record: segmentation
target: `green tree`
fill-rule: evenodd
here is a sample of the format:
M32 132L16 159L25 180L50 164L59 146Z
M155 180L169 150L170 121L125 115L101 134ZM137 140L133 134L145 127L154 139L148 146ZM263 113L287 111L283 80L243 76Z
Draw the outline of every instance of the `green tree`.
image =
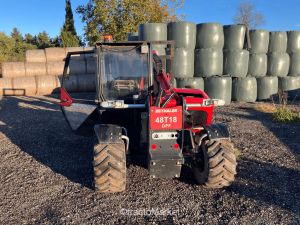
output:
M79 42L77 38L77 36L73 35L72 32L68 31L64 31L62 28L61 31L60 36L62 41L63 47L75 47L79 46Z
M65 18L65 22L62 29L60 34L62 42L63 47L75 47L79 46L79 41L77 37L77 34L75 29L73 15L71 7L71 3L70 0L66 0L66 4L65 8L66 14Z
M32 44L38 46L38 40L36 35L34 36L30 35L32 34L27 33L26 35L25 33L25 43Z
M86 6L80 4L75 11L79 14L81 14L82 22L87 24L84 27L86 40L88 40L90 46L93 46L96 41L101 40L103 35L108 34L113 35L115 41L121 41L126 40L127 33L136 32L140 23L166 23L181 20L185 18L185 15L180 16L176 12L183 7L184 0L126 0L90 0Z
M13 49L15 45L15 39L12 38L5 34L5 32L0 32L0 65L1 67L1 62L5 62L10 60L13 52Z
M19 43L17 42L22 43L23 42L23 38L21 33L20 32L17 28L13 28L13 32L11 32L11 37L14 38L16 43Z
M242 0L240 4L235 7L237 7L236 10L237 11L235 15L232 19L232 21L236 24L245 24L248 28L250 30L261 26L266 24L266 21L264 16L262 12L256 12L256 4L251 0Z
M38 42L38 48L40 49L44 49L49 47L53 47L55 45L51 44L49 34L45 31L44 31L39 33L37 38Z

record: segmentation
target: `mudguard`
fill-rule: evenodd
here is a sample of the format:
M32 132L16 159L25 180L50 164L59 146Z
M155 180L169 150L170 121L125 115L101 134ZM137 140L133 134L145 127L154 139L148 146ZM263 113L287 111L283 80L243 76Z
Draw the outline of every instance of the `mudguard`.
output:
M99 143L107 143L111 144L116 143L122 143L122 129L120 126L111 124L96 124L94 128L94 130L98 139Z
M217 123L213 124L207 125L202 125L207 133L208 138L210 141L220 139L230 139L230 135L228 129L226 125L221 123Z

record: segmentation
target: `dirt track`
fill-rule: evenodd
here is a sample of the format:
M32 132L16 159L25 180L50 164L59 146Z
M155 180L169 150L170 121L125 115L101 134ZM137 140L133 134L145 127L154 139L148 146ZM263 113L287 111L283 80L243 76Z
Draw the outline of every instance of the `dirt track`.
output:
M189 167L185 165L180 179L150 179L148 172L145 168L130 166L127 173L127 189L124 193L104 195L94 193L92 185L92 139L76 136L70 130L60 110L58 95L51 96L7 97L0 98L0 208L0 224L79 224L138 223L159 222L199 224L300 224L300 127L296 126L275 124L268 122L268 116L252 110L255 104L247 103L232 103L216 110L215 121L226 123L229 127L234 145L243 152L243 156L239 159L236 180L230 187L214 190L208 190L196 184ZM121 208L132 210L167 210L179 210L179 215L150 216L127 216L120 213Z

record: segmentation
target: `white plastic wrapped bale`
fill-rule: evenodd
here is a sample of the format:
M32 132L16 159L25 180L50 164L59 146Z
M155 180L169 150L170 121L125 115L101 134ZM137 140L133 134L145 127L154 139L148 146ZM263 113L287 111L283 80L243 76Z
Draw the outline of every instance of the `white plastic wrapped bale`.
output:
M257 82L255 77L244 77L242 78L233 78L232 83L232 101L243 102L255 102L257 98Z
M39 49L41 50L27 50L26 53L26 62L46 62L46 57L44 49Z
M277 100L278 86L278 77L269 76L265 76L263 77L257 77L257 99L258 101L265 100Z
M166 41L167 39L167 25L163 23L143 23L145 24L140 24L138 28L139 41ZM158 46L162 48L166 48L168 46L166 45L154 45L153 48L154 49Z
M223 74L226 75L230 75L233 77L245 77L247 76L248 68L249 56L249 52L245 50L223 50Z
M250 38L251 42L251 46L250 51L249 49L250 54L265 54L268 52L269 40L269 32L268 30L260 29L256 29L254 30L250 30L249 33Z
M55 47L51 47L53 48L46 48L45 51L46 58L47 62L52 62L61 61L65 60L66 56L66 53L65 48Z
M196 44L196 25L194 22L182 21L178 21L174 22L168 23L167 28L167 36L168 40L175 40L175 48L181 48L194 49Z
M250 54L249 59L248 74L252 75L250 76L258 77L265 76L267 73L267 55L265 54Z
M279 77L287 76L289 71L289 67L290 61L289 55L287 53L273 52L272 53L268 53L267 73L267 75L272 76L281 76Z
M223 25L224 35L224 49L233 50L242 50L244 46L245 35L246 31L246 26L244 25L225 25L224 27Z
M66 49L65 47L66 55L67 57L68 52L75 52L84 51L84 48L82 47L67 47ZM83 54L78 54L74 55L71 55L70 60L73 61L73 60L80 61L84 61L85 59L85 55Z
M283 91L288 93L288 99L291 100L299 100L300 98L300 76L295 77L293 76L288 76L286 77L278 77L278 83L279 89Z
M23 77L25 77L26 72L25 71L25 63L23 62L6 62L2 63L2 77L5 78Z
M288 31L287 34L288 37L287 50L288 53L295 52L300 52L300 31Z
M231 102L232 92L232 78L230 77L207 77L209 78L204 78L204 92L208 95L210 99L220 99L225 101L225 104L229 104Z
M223 49L224 45L224 34L222 24L218 23L201 23L196 25L196 49L204 49L208 48L217 49Z
M89 74L95 74L96 68L96 60L94 57L93 59L87 60L86 63L86 73Z
M35 95L36 93L36 88L37 90L36 83L36 78L34 77L15 77L17 78L13 78L13 81L14 95Z
M269 41L269 47L268 52L275 52L286 53L287 49L287 35L286 31L273 31L275 32L270 32Z
M176 78L176 87L179 88L189 88L198 89L203 91L204 89L204 81L202 77L188 77L184 78Z
M289 71L288 75L295 76L300 76L300 52L293 52L289 54L290 58L290 62Z
M47 73L47 69L46 62L27 62L25 63L26 71L26 76L28 77L37 76L46 75Z
M174 57L174 77L193 77L194 73L194 49L179 48L175 48ZM167 71L170 71L170 61L167 61L166 68L167 66ZM171 54L170 53L170 49L167 49L167 55Z
M216 75L222 75L223 71L223 53L222 49L195 49L194 73L195 78L196 77L210 77Z

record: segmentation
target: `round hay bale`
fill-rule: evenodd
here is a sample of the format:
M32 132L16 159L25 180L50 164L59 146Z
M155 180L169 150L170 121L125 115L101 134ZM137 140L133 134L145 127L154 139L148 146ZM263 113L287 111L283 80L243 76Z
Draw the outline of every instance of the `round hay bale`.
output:
M13 78L0 78L0 96L10 96L14 95L14 91L12 81Z
M17 78L13 78L13 81L14 95L35 95L36 93L36 78L34 77L15 77Z
M139 40L142 41L162 41L167 40L167 25L163 23L145 23L139 25L138 30ZM168 46L164 45L160 45L158 46L162 46L165 48Z
M175 40L175 48L183 48L194 49L196 44L196 25L194 22L182 21L175 21L177 22L172 22L168 23L167 28L167 36L168 40Z
M285 31L273 31L275 32L270 32L269 41L269 47L268 52L277 52L286 53L287 49L287 32Z
M64 61L61 61L57 62L47 62L47 75L51 75L53 76L58 75L62 75L63 73L65 63Z
M273 53L268 53L267 73L267 75L274 76L287 76L289 71L290 59L288 54L287 53L275 52L271 52Z
M232 83L232 101L243 102L255 102L257 98L257 82L255 77L244 77L242 78L233 78Z
M221 99L225 101L225 104L229 104L231 102L232 90L232 78L230 77L207 77L209 78L204 78L204 91L210 98L211 99Z
M293 52L289 54L290 58L290 62L289 71L288 75L295 76L300 76L300 52Z
M86 75L77 75L78 79L78 92L96 92L95 79L95 74L88 74Z
M95 59L93 56L95 53L91 54L84 54L86 60L91 60ZM89 51L94 50L94 47L84 47L84 51Z
M197 29L196 40L196 49L204 49L208 48L219 49L223 49L224 43L224 36L222 24L218 23L200 23L202 24L197 24L196 29Z
M69 78L70 79L66 81L65 86L66 91L70 93L77 93L78 91L78 75L70 75ZM62 83L62 76L56 76L57 86L60 90ZM85 74L84 76L86 76Z
M295 77L293 76L288 76L286 77L278 77L278 86L281 91L287 92L288 98L290 100L300 100L300 76Z
M194 73L194 49L180 48L175 48L174 55L174 77L193 77ZM169 71L170 71L170 61L167 61L166 66L166 70ZM167 55L170 55L170 49L167 49Z
M223 74L226 75L230 75L233 77L246 77L248 70L249 55L249 51L243 50L223 50Z
M47 75L45 76L36 76L36 82L37 86L36 87L37 91L36 94L39 95L45 95L57 93L57 84L56 77L54 76Z
M44 49L40 49L42 50L27 50L26 53L26 62L46 62L46 57Z
M82 47L69 47L65 48L66 54L66 58L68 53L69 52L75 52L84 51L84 48ZM73 60L80 61L84 61L85 59L85 55L83 54L78 54L74 55L71 55L70 60L73 61Z
M225 25L224 27L223 25L224 35L224 41L225 39L224 45L224 49L233 50L242 50L244 46L245 35L246 31L246 26L244 25Z
M27 62L25 63L26 69L26 77L39 76L48 74L47 73L47 67L45 62Z
M261 54L266 53L268 52L269 38L269 32L268 30L260 29L256 29L254 30L250 30L249 33L251 43L251 47L249 51L251 55L252 54Z
M23 77L25 77L25 63L23 62L6 62L2 63L2 77L5 78Z
M295 52L300 52L300 31L288 31L287 34L288 37L287 50L288 53Z
M95 74L96 68L95 63L96 65L96 59L94 58L92 59L90 59L86 61L86 73L89 74Z
M223 71L223 53L222 49L195 49L195 68L194 73L195 73L194 77L210 77L216 75L222 75Z
M46 58L47 62L52 62L61 61L65 60L66 56L66 53L65 48L55 47L51 47L53 48L46 48L45 51Z
M127 41L138 41L139 40L138 36L138 32L131 32L133 33L128 33L127 36Z
M278 77L266 76L262 77L258 77L256 78L257 82L257 100L261 101L262 100L275 100L277 99L278 87Z
M69 61L68 73L67 71L67 73L71 75L86 74L86 62L84 61Z
M265 54L250 54L249 59L248 74L249 74L255 77L265 76L267 73L267 55Z
M198 89L204 91L204 81L202 77L190 77L188 78L175 78L176 82L176 87L179 88L186 88L186 86L190 86L189 85L194 87L194 89Z

